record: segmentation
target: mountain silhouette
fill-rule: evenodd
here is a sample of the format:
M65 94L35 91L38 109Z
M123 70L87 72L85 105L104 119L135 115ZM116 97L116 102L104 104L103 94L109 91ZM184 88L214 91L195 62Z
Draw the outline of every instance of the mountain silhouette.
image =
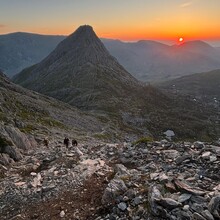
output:
M180 45L174 45L170 46L157 42L147 40L143 40L138 42L123 42L116 40L110 40L102 39L106 47L113 56L117 58L120 63L134 76L138 79L145 82L151 82L164 81L180 77L185 75L189 75L198 72L202 72L209 71L220 68L220 50L202 41L192 41L186 42Z

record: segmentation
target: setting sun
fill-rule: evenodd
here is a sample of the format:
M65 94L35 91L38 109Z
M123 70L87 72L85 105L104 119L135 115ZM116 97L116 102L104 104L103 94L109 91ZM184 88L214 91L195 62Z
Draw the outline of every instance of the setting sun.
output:
M181 43L185 40L181 37L179 39L180 44Z

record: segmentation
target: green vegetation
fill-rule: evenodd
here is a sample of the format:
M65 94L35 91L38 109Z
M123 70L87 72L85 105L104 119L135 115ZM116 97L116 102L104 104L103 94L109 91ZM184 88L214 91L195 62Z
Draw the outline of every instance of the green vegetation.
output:
M66 128L65 125L60 122L48 117L46 118L40 118L40 117L36 119L37 122L43 125L52 127L56 127L64 129Z
M134 142L133 145L144 143L147 144L149 142L153 142L153 138L149 136L145 137L143 137Z
M34 125L28 124L24 127L19 129L21 130L19 131L26 133L30 133L35 130L37 129L33 126Z
M17 116L21 118L22 120L33 119L37 114L34 110L32 111L28 110L25 106L20 103L21 102L16 101L15 104L17 111L18 109Z
M34 109L32 110L27 110L21 103L17 101L16 104L16 106L19 111L17 115L19 117L23 120L29 120L29 121L33 120L33 123L39 123L42 125L53 127L58 127L64 129L65 127L62 123L53 119L49 117L48 113L44 112L41 111L41 112L34 111ZM29 124L24 128L22 130L23 132L28 133L34 130L35 130L34 126L30 124Z
M106 133L104 134L98 133L100 134L94 134L93 137L99 139L103 140L107 140L111 139L111 135Z
M23 70L19 77L20 78L16 78L15 82L18 83L24 82L29 75L29 71L30 71L34 69L36 65L33 65Z

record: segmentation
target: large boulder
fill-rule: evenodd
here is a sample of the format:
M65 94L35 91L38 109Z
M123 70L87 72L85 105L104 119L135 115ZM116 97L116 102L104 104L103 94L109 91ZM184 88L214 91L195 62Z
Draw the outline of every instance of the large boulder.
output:
M5 130L7 134L16 147L17 147L23 150L27 150L32 148L36 146L37 144L37 142L32 138L27 135L19 130L18 128L13 127L9 125L10 126L5 126L4 130Z
M104 192L104 193L102 197L102 204L104 205L108 205L114 203L118 196L122 194L124 194L125 191L127 191L127 188L123 180L119 179L112 179L110 183L108 185Z
M1 160L1 164L6 165L11 162L5 154L6 154L12 159L15 161L18 161L22 159L22 156L21 151L25 151L30 149L36 146L38 144L37 143L33 137L22 132L17 128L13 127L13 125L5 125L1 123L0 126L0 146Z
M12 160L8 154L2 153L0 155L0 164L5 166L9 165L12 161L10 160Z
M217 219L220 219L220 194L212 198L208 205L208 209L213 216Z
M22 156L18 149L15 148L17 147L10 146L6 146L4 150L4 153L9 155L11 159L12 158L14 161L18 161L22 159Z

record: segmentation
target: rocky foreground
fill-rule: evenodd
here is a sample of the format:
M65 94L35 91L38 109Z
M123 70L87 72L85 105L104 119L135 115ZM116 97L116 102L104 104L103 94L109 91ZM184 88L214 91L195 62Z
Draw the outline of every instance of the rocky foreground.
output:
M48 147L42 145L33 150L29 150L19 162L15 162L8 166L0 165L0 219L94 219L98 220L105 219L130 219L134 220L143 219L170 219L175 220L184 219L209 220L220 219L220 142L210 144L201 142L189 143L173 143L165 141L133 144L126 143L120 144L101 144L93 143L81 144L77 147L72 146L67 149L60 143L50 143Z

